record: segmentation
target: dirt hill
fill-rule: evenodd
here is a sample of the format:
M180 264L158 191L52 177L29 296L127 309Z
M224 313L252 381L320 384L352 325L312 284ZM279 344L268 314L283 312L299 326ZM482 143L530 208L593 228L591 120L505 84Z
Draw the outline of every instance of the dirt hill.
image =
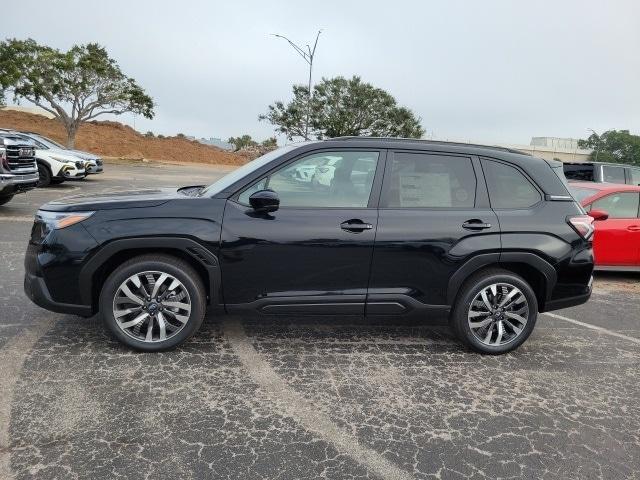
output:
M145 136L128 126L112 121L92 121L81 126L76 138L75 148L95 153L105 157L114 157L136 159L146 159L177 162L238 165L246 163L249 158L245 155L225 151L215 147L205 145L185 138L173 137L162 138ZM0 128L9 128L19 130L36 132L53 139L64 145L66 141L66 135L63 127L58 121L39 115L20 111L0 110Z

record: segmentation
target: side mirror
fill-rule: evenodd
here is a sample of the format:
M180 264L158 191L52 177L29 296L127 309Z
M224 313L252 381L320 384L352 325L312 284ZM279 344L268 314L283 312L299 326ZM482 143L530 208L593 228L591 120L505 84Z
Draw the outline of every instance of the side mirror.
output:
M597 209L593 209L588 212L588 215L592 217L595 221L599 221L606 220L610 217L607 211Z
M249 202L251 206L256 212L263 213L275 212L279 207L280 201L279 197L275 191L268 189L265 190L261 190L254 193L249 197Z

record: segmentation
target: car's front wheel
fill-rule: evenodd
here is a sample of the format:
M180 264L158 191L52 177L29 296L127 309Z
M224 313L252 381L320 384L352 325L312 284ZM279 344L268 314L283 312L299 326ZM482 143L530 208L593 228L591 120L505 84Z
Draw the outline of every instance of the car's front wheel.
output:
M41 164L38 164L38 168L39 178L38 187L46 187L50 185L52 178L52 177L51 173L47 167Z
M165 255L145 255L129 260L119 267L108 277L103 286L100 297L100 311L106 326L117 339L128 346L138 350L150 352L167 350L178 346L194 334L202 324L206 308L206 296L204 287L198 274L190 265L179 259Z
M451 317L452 326L459 339L478 352L490 354L502 354L513 350L519 346L529 337L536 323L538 310L536 295L528 283L521 277L509 271L498 269L491 269L479 273L468 279L462 287Z

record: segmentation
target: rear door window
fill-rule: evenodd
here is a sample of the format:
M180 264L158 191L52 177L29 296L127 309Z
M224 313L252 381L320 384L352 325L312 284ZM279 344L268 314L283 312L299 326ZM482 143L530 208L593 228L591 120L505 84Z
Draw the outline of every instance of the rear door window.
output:
M388 161L384 177L382 196L380 204L381 208L471 208L475 206L476 184L476 178L471 159L467 157L452 156L440 154L394 152L392 158Z
M633 185L640 185L640 168L630 168L629 171L630 171L631 183Z
M528 179L525 175L516 168L507 164L491 160L483 159L482 165L487 183L491 205L493 208L502 209L522 209L531 207L542 200L541 194Z
M603 165L603 181L605 182L612 183L625 184L625 173L623 167Z

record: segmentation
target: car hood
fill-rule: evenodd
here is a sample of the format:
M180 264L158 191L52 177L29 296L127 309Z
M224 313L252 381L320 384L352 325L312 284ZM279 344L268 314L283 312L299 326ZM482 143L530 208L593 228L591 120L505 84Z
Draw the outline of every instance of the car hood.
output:
M98 194L70 196L52 201L42 206L41 210L61 212L88 211L129 208L151 207L160 205L170 200L178 198L186 198L185 195L180 193L178 188L162 188L114 192Z
M81 161L82 159L66 150L52 148L48 149L36 149L36 154L40 154L45 156L49 156L56 157L75 162L77 161Z
M96 161L94 160L98 160L101 158L97 155L93 154L92 153L78 150L69 150L69 152L76 156L77 156L85 160L91 160Z

